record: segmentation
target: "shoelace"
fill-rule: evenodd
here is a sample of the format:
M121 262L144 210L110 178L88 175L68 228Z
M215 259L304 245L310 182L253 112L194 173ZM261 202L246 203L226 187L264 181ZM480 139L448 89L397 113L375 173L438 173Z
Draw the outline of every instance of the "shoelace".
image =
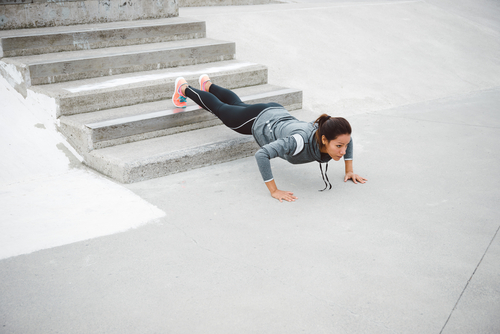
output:
M187 98L181 95L179 95L179 101L182 103L187 101Z
M324 183L325 183L325 188L321 190L317 190L319 191L323 191L327 189L327 187L329 191L332 187L332 186L328 178L327 174L328 166L328 162L326 163L325 172L323 173L322 165L323 164L319 163L320 169ZM325 179L326 177L326 181Z

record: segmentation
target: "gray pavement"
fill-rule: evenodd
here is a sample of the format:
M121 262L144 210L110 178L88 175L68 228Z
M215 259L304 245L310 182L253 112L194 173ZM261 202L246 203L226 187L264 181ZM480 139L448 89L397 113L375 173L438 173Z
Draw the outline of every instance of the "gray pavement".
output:
M499 7L496 1L432 1L310 1L246 7L181 8L179 15L207 20L207 36L236 42L237 58L269 65L270 83L304 90L304 110L296 113L302 119L311 120L323 112L347 117L353 126L355 172L369 179L364 185L343 182L343 163L330 163L329 176L334 189L320 193L323 183L317 163L294 166L278 160L271 162L278 186L300 197L295 203L280 203L269 196L252 157L121 187L163 211L166 215L129 230L0 260L0 333L429 333L500 333L500 206L499 148L500 140L500 78ZM27 183L20 182L7 187L13 193ZM90 200L74 204L78 209L90 204Z

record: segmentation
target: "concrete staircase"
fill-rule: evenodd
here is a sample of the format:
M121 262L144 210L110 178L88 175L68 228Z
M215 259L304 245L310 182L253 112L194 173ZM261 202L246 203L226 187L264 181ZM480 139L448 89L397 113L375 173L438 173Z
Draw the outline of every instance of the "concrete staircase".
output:
M28 99L37 99L56 121L59 131L67 137L68 141L84 159L84 163L102 173L124 183L130 183L162 176L195 168L245 157L255 153L257 147L251 136L242 136L224 127L216 117L192 104L183 109L175 108L170 100L176 77L183 76L195 86L200 74L208 73L216 84L235 90L246 102L277 102L292 110L302 108L302 91L267 84L267 68L262 65L236 60L234 43L215 40L206 37L205 22L174 17L161 19L10 30L0 31L0 72L15 89Z

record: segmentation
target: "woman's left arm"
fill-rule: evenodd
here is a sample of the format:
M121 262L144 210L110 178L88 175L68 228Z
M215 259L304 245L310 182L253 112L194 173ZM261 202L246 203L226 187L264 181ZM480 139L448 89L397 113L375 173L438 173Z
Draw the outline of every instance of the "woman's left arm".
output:
M368 180L356 174L354 174L353 169L353 161L351 160L345 160L345 177L344 182L345 182L350 179L355 183L357 184L358 182L363 183L364 183Z

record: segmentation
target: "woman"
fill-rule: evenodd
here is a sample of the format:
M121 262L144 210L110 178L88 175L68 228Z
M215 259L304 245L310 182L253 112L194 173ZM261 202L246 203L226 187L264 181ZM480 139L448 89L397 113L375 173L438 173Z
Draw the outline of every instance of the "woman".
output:
M296 119L282 106L276 103L245 104L234 92L216 85L211 82L208 75L204 74L199 77L200 90L189 86L185 79L181 77L177 78L175 84L175 91L172 99L175 106L180 107L186 107L186 96L191 99L202 108L216 115L225 125L239 133L247 135L252 135L261 148L255 155L259 169L265 183L273 197L279 200L293 201L297 199L292 192L279 190L276 185L271 171L270 158L280 157L293 164L298 164L316 161L320 163L320 168L325 185L325 189L331 185L326 175L328 163L324 175L321 164L332 159L337 161L344 156L345 164L345 182L350 179L355 183L364 183L368 180L353 172L352 162L353 148L350 124L343 118L330 116L323 114L314 122L303 122Z

